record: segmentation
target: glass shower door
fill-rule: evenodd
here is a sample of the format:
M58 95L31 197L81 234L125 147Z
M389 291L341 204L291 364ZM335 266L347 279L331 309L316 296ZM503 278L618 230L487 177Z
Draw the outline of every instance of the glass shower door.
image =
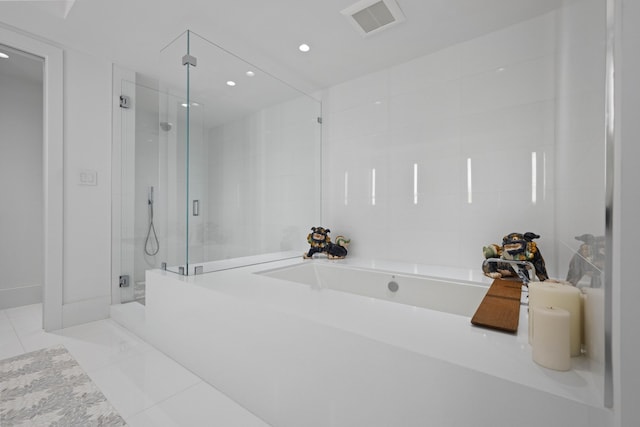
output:
M186 223L182 208L186 185L186 166L185 141L180 132L186 125L186 117L181 105L185 102L178 97L166 94L155 88L123 79L120 93L128 98L121 110L121 159L120 286L122 302L136 301L145 302L145 270L161 268L165 262L169 269L178 272L185 259L183 248L186 240Z

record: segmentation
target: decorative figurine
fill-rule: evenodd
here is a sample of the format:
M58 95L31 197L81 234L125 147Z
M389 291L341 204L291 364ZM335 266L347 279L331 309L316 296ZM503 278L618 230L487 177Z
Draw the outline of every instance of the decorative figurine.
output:
M330 238L329 236L330 230L322 227L311 227L312 232L307 235L307 240L310 245L309 251L302 256L306 259L312 258L315 253L322 253L330 242Z
M483 247L483 254L485 259L492 258L498 258L511 261L527 261L533 264L536 271L536 275L540 281L544 281L548 279L545 263L540 251L533 240L541 237L533 232L522 233L511 233L503 237L502 246L493 244ZM483 264L483 271L486 276L493 278L498 278L514 276L521 277L526 283L530 279L526 270L522 273L518 274L511 264L506 262L502 263L491 262ZM521 274L526 275L523 278Z
M330 259L342 259L346 257L347 253L347 248L351 240L344 237L340 235L336 237L335 243L330 242L327 246L325 251L327 252L327 257Z
M574 238L583 242L576 253L571 258L567 275L566 280L575 286L585 275L591 278L590 285L593 289L601 287L601 273L604 267L605 251L605 241L604 236L595 236L591 234L584 234Z
M303 254L303 258L308 259L312 258L314 254L326 252L328 259L343 259L347 254L347 248L350 241L343 236L338 236L336 239L336 243L332 243L329 236L330 230L322 227L311 227L312 232L307 235L307 240L310 245L310 249L307 253Z

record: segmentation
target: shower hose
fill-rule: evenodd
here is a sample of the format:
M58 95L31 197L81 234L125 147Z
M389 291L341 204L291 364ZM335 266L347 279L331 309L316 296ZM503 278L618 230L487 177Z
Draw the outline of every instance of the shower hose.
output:
M150 197L148 200L149 224L148 230L145 241L144 250L145 254L152 256L156 255L159 251L160 247L154 224L153 201ZM151 247L148 246L151 242Z

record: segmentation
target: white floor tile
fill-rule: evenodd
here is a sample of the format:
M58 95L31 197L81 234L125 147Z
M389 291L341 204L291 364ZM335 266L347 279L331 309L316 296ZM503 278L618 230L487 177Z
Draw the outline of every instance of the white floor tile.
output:
M89 375L111 403L125 419L146 409L201 381L199 378L155 349L131 357L121 362L90 372Z
M9 323L5 324L0 318L0 344L4 342L6 340L13 337L17 337L17 335L14 330L12 325Z
M28 308L21 311L22 307L13 308L7 310L7 314L16 332L19 336L43 330L41 306L39 312L37 309L38 304L36 305L24 306Z
M213 426L264 427L266 424L215 389L111 319L101 320L48 333L41 329L42 309L41 303L28 306L0 310L0 360L54 345L63 344L89 375L111 403L132 426Z
M112 364L120 362L130 357L152 350L151 346L133 334L111 320L107 319L65 329L59 332L66 338L65 345L69 351L76 359L86 372L90 372Z
M130 427L172 427L195 426L228 427L267 427L268 425L217 390L205 382L201 382L126 420Z
M29 352L61 344L66 345L66 338L58 333L59 332L48 333L41 329L20 335L19 339L24 348L25 352Z
M13 333L15 332L12 324L9 318L4 314L0 313L0 331L2 331L7 330L12 332Z
M22 306L18 307L10 308L4 310L9 318L19 317L24 316L28 316L36 318L39 317L41 320L42 316L42 303L37 303L39 304L34 304Z
M0 333L0 360L19 355L25 352L23 347L15 334L6 333L6 334Z

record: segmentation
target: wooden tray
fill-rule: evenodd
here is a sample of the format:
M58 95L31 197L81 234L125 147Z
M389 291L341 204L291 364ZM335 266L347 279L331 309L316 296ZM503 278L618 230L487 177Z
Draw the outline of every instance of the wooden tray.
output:
M491 296L500 297L510 299L514 299L520 301L521 295L521 282L512 282L496 279L489 289L486 295ZM496 281L500 280L500 282Z
M473 325L514 333L518 331L521 291L522 282L518 282L499 279L495 279L479 306L471 320Z

